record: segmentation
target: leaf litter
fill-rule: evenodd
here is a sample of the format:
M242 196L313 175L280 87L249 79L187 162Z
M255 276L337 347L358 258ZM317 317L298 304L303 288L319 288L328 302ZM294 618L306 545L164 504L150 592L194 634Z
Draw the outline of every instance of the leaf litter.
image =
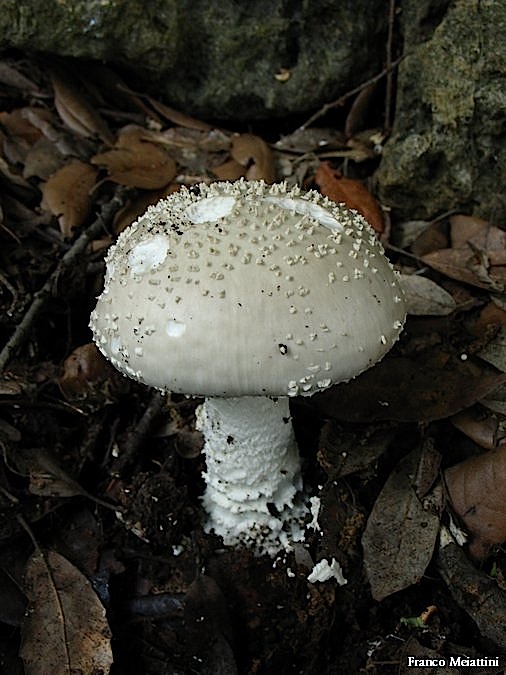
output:
M0 594L6 606L0 624L15 626L25 672L153 672L287 673L302 668L309 674L369 667L382 674L385 660L400 663L409 643L422 653L447 654L472 646L479 654L482 634L495 650L505 648L495 625L500 620L506 563L500 544L506 536L503 481L506 373L504 353L506 241L503 230L471 215L451 214L432 222L393 223L369 189L386 134L370 109L375 87L363 88L338 123L335 116L292 131L254 128L233 131L189 115L132 88L107 66L44 61L41 56L34 65L11 58L0 61L0 100L10 102L0 113L0 171L5 189L0 196L0 327L6 343L0 357L0 505L5 513L0 538L10 557L0 557ZM292 407L314 505L314 528L307 547L274 562L256 559L246 550L224 550L219 541L201 531L202 458L194 418L196 402L180 397L161 398L124 379L105 363L89 340L87 318L102 284L104 253L116 235L152 203L181 186L242 177L314 187L369 218L402 276L410 316L401 341L382 363L351 382ZM339 589L331 580L315 585L306 580L316 562L336 559L349 583ZM451 515L470 535L464 549L439 545L438 534ZM15 642L4 640L0 631L0 653L22 673ZM434 608L420 624L400 619L420 616L428 605ZM20 629L23 590L30 609ZM460 627L462 609L470 622Z

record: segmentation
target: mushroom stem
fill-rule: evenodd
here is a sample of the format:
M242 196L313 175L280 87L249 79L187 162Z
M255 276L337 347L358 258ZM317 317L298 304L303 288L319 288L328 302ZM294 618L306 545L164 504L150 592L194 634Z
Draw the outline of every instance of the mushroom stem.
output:
M197 428L204 433L207 470L204 475L207 486L202 501L209 517L204 529L222 535L225 545L246 544L258 552L272 555L296 542L304 540L303 519L308 511L300 493L302 486L299 455L291 421L288 397L273 398L254 396L235 398L208 398L197 412Z

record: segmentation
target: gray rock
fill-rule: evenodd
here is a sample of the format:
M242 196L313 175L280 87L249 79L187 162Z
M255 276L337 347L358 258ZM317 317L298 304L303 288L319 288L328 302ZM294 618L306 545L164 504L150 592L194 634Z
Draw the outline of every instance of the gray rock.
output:
M405 59L399 68L398 93L393 133L386 145L377 177L381 198L399 216L407 219L428 218L454 209L497 220L506 217L506 198L503 186L506 181L506 146L504 139L506 124L506 95L504 81L506 69L506 4L501 0L456 0L444 13L449 2L430 0L407 0L403 4L405 35Z
M162 95L173 105L189 113L209 118L256 119L309 111L338 96L380 70L384 62L387 9L383 0L314 0L256 0L251 2L231 0L89 0L3 0L0 15L0 48L13 47L70 56L100 59L126 66L136 72L144 86Z

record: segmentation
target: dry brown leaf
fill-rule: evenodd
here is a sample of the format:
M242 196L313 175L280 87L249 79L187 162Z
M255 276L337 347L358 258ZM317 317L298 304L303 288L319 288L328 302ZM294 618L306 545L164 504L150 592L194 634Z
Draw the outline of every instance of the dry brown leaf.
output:
M0 82L8 85L8 86L28 92L34 95L42 95L38 85L12 65L4 60L0 61L0 62Z
M467 361L449 359L441 366L435 358L425 358L417 354L416 358L400 357L387 357L381 362L352 381L338 385L311 397L310 405L315 405L317 410L331 418L351 422L369 422L378 420L427 421L446 418L472 405L497 389L506 382L506 374L488 374Z
M152 192L148 192L136 195L134 199L127 201L124 207L118 210L113 221L113 229L115 234L118 234L135 221L140 216L144 213L149 205L155 204L160 200L178 190L181 186L175 183L171 183L163 189Z
M280 151L300 154L313 153L323 150L333 150L337 149L344 150L346 146L346 140L345 135L332 128L301 127L291 134L281 137L274 145L275 149Z
M109 180L126 186L153 190L162 188L172 181L176 174L177 169L175 161L162 148L146 139L151 138L149 130L131 126L125 128L119 135L114 148L108 151L96 155L89 160L94 164L107 169Z
M356 431L343 430L335 420L328 420L322 429L320 436L318 451L318 461L327 474L330 480L334 480L340 477L364 470L375 465L380 456L385 452L393 439L396 431L390 426L380 426L368 425L367 429L361 427Z
M16 109L10 112L0 111L0 126L7 131L10 135L17 136L24 139L31 145L37 141L41 136L41 132L26 119L25 113L23 108L19 109Z
M452 248L445 248L431 252L423 256L423 261L433 268L451 278L484 289L502 292L506 289L506 232L478 218L460 215L450 218Z
M177 126L204 131L209 131L213 129L213 127L207 123L192 117L166 105L159 101L148 96L147 99L149 102L158 113Z
M345 133L348 139L365 128L367 118L370 116L371 106L378 89L378 83L374 82L363 88L354 99L346 118L345 127Z
M273 156L269 146L264 140L257 136L252 134L240 134L233 137L230 154L232 158L246 169L245 177L249 180L263 180L267 183L271 183L275 181L275 173Z
M449 240L446 223L439 221L428 224L422 232L420 232L413 242L410 247L413 254L420 257L438 250L448 248L449 246Z
M220 180L234 181L246 175L246 168L241 164L235 160L231 159L217 166L211 168L212 173Z
M400 282L403 290L406 302L406 310L408 314L422 316L432 315L444 316L452 313L456 307L456 302L450 294L430 279L415 274L411 275L402 274L400 278Z
M422 260L432 268L449 277L468 284L484 289L503 292L505 287L504 271L499 268L489 268L486 258L468 247L464 249L442 249L423 256Z
M52 550L45 553L38 551L32 555L27 565L25 577L26 592L29 599L29 611L25 614L20 655L24 663L26 675L39 675L43 673L56 673L66 675L108 673L113 662L110 640L111 635L104 609L87 578L65 558Z
M29 178L34 176L47 181L50 177L53 174L64 165L66 161L55 143L44 137L42 137L31 146L25 158L23 169L23 178Z
M94 343L88 343L76 348L65 361L63 367L64 371L58 382L61 389L65 397L72 400L88 394L96 385L101 383L111 375L110 365L106 359L100 354Z
M344 177L339 171L332 168L328 162L322 162L317 169L314 180L321 193L336 202L345 204L349 208L354 209L360 213L370 224L376 232L382 233L384 229L384 220L383 213L378 203L373 196L361 182Z
M387 480L370 514L362 540L364 552L364 563L373 596L376 600L380 600L419 581L423 575L432 557L434 546L439 529L439 514L442 504L442 490L436 489L431 498L418 499L414 478L423 462L423 453L416 449L402 460Z
M21 474L29 476L29 492L40 496L65 498L77 496L88 496L85 490L60 467L55 458L42 448L20 448L11 459Z
M84 224L90 212L93 203L92 190L96 183L97 169L84 162L74 160L64 166L51 176L45 184L43 190L43 197L42 206L57 217L62 234L66 237L72 236L73 232Z
M469 240L481 235L487 230L488 226L487 221L477 217L461 214L456 214L449 217L450 227L450 235L452 248L465 248Z
M469 549L472 555L480 559L486 556L490 547L495 544L499 544L506 540L506 512L504 498L506 491L506 442L498 447L475 457L470 458L446 470L445 475L446 484L451 505L455 513L473 536Z
M497 416L484 411L484 410L475 407L462 411L453 417L451 421L454 426L480 446L487 450L493 450L501 443L506 442L506 430L499 420Z
M108 145L112 145L113 137L107 125L90 101L88 96L81 90L68 74L59 69L51 68L51 79L53 86L55 107L63 122L75 133L86 138L99 138Z

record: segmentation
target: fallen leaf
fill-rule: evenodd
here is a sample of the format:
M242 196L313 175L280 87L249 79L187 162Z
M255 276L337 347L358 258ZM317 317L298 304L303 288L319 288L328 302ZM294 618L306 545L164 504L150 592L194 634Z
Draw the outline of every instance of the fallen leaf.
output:
M490 393L480 400L480 404L489 410L496 413L500 415L506 416L506 386L502 386Z
M98 170L83 161L75 160L65 165L50 177L45 184L43 190L43 207L57 217L61 232L66 237L70 237L80 227L85 223L93 204L92 191L96 183Z
M133 126L129 126L122 130L115 145L112 149L94 156L90 160L93 164L107 169L109 180L126 186L153 190L162 188L172 181L176 174L177 168L175 162L164 149L146 139L149 138L149 131Z
M14 577L0 566L0 621L5 624L13 626L21 626L26 612L27 599Z
M205 658L209 672L215 673L220 672L226 675L237 675L237 668L230 644L233 638L234 631L231 619L224 595L216 582L208 575L199 575L191 584L185 596L184 603L184 618L189 646L191 645L194 656L198 658Z
M464 410L452 417L451 421L453 425L477 444L481 447L487 450L493 450L500 444L506 441L506 430L501 420L495 415L483 410L481 407L474 407Z
M494 366L503 373L506 373L506 325L502 325L496 334L478 353L479 357Z
M492 545L501 543L506 540L506 511L504 507L504 497L506 493L506 442L498 447L448 468L445 472L445 479L450 503L455 513L473 537L469 547L470 553L477 558L484 558Z
M86 396L97 386L104 382L106 379L111 377L111 370L109 362L102 356L94 343L87 343L76 348L65 361L63 367L63 373L58 382L64 396L69 400L71 400Z
M29 489L30 493L41 496L66 498L76 496L87 496L86 491L60 467L55 458L42 448L18 448L11 459L20 473L29 476Z
M318 461L331 480L363 470L375 465L380 456L386 451L395 434L395 430L389 426L371 426L367 429L361 428L356 431L343 430L334 420L328 420L323 428L320 437L318 452Z
M345 127L345 135L349 138L356 134L365 128L367 119L370 115L373 99L375 98L378 88L378 83L374 82L362 88L353 101L346 118Z
M450 219L452 248L445 248L428 253L422 257L423 261L433 268L451 278L484 289L503 292L506 287L506 232L478 218L462 216L455 216Z
M232 139L232 144L230 152L231 158L246 168L245 177L249 180L263 180L267 183L271 183L275 181L275 176L274 161L272 153L267 143L258 136L245 133L236 135Z
M60 152L56 144L48 139L44 137L34 143L34 145L29 149L25 159L23 170L23 177L28 178L35 176L46 181L63 166L66 160Z
M77 134L86 138L99 138L108 145L112 145L113 137L107 125L91 102L89 98L72 78L69 74L58 68L51 67L50 72L54 93L54 101L56 109L64 123Z
M444 365L438 365L437 360L419 356L415 358L401 357L388 357L372 368L350 382L337 385L311 397L309 404L314 405L318 412L331 418L351 422L368 422L382 420L413 421L420 422L446 418L470 406L496 390L506 382L506 375L481 372L468 362L455 359L447 360Z
M447 224L443 221L437 221L435 222L427 223L425 229L416 236L410 247L413 254L420 257L438 250L448 248L449 244L448 229Z
M301 154L311 153L323 150L344 149L346 146L346 140L345 135L332 128L301 127L289 135L283 136L274 144L275 149L280 151Z
M12 65L4 60L0 61L0 82L6 84L10 87L16 88L34 95L42 95L38 85Z
M400 282L405 296L407 313L413 315L437 315L442 316L450 314L456 309L456 302L450 294L434 282L426 277L414 274L410 275L402 274L400 277Z
M460 282L467 283L482 289L503 292L505 287L504 271L496 268L489 269L486 260L480 256L478 252L469 248L463 249L443 249L427 254L422 257L423 262L439 272Z
M230 159L220 165L212 167L212 173L220 180L225 180L234 181L246 175L246 168L234 159Z
M213 127L207 123L190 116L148 96L147 99L149 102L158 113L177 126L204 131L209 131L213 129Z
M454 214L449 218L450 226L450 236L452 248L465 248L469 240L484 233L488 227L488 221L477 217L461 214Z
M134 196L134 198L127 201L124 207L120 208L114 217L113 226L114 233L117 235L134 222L140 216L144 213L149 205L155 204L161 199L171 194L181 187L175 183L171 183L160 190L140 193Z
M328 162L322 162L317 169L314 180L321 193L336 202L345 204L348 208L356 210L368 221L375 231L379 233L383 232L385 225L383 213L377 201L364 185L358 181L344 177L340 172L332 168Z
M437 559L438 569L456 602L471 618L476 624L481 634L493 642L502 650L506 650L506 634L504 628L506 624L506 597L504 593L495 582L473 566L460 547L453 542L441 547Z
M19 137L25 140L29 144L31 145L37 141L41 136L41 132L26 119L26 114L23 108L19 108L10 112L0 111L0 126L10 135Z
M94 675L109 673L113 660L110 639L111 635L104 609L87 578L65 558L53 551L44 552L38 551L32 555L27 565L25 577L26 592L29 599L29 609L25 616L20 654L24 664L26 675L39 675L43 673L57 673L61 675L76 675L80 673Z
M413 451L399 463L387 480L370 514L362 540L364 555L364 563L373 596L378 601L419 581L422 577L432 557L439 526L439 514L442 504L442 489L436 489L431 498L420 499L417 495L413 478L417 473L422 460L420 450Z

